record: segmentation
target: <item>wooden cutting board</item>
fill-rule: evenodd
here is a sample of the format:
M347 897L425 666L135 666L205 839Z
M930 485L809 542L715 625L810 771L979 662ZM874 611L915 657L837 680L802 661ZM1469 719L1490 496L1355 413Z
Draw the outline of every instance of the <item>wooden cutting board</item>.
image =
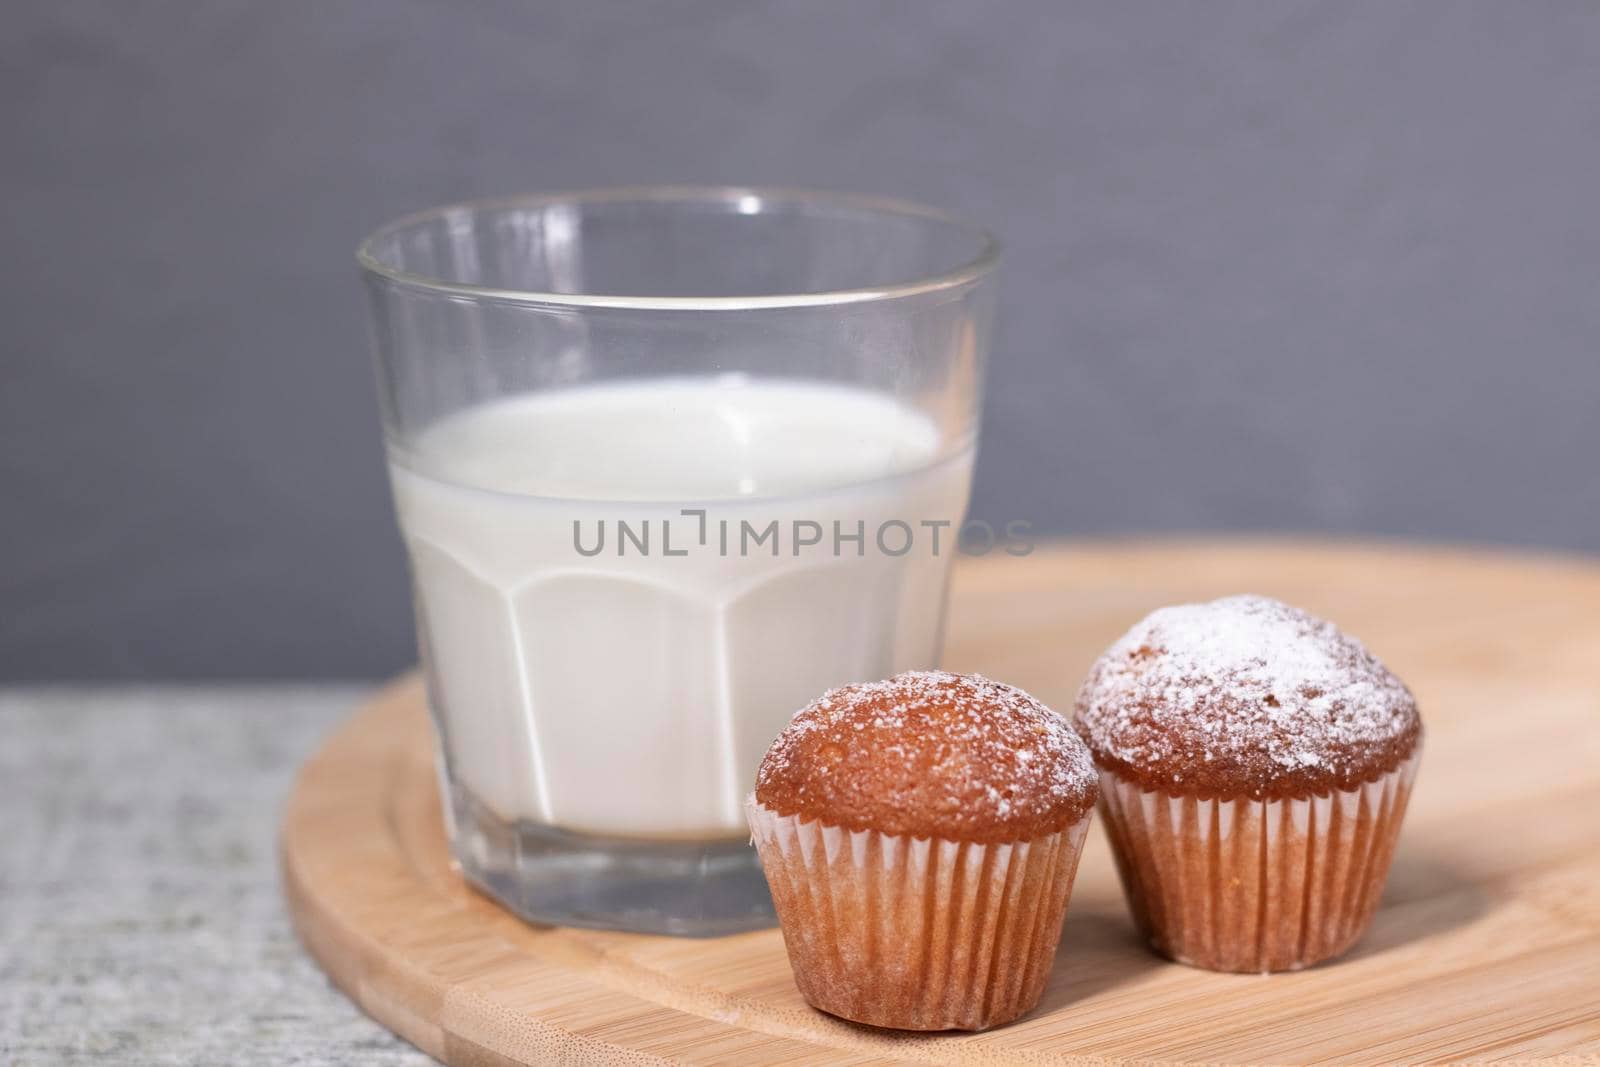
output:
M961 563L955 577L946 665L1018 684L1064 710L1092 658L1140 615L1161 604L1244 591L1272 594L1334 619L1370 644L1417 692L1429 732L1421 773L1382 907L1370 932L1345 959L1301 973L1265 977L1213 974L1158 960L1136 941L1100 831L1090 832L1052 980L1035 1011L1014 1025L978 1035L906 1035L855 1026L811 1011L797 995L776 930L707 941L528 926L468 889L452 870L443 836L421 685L409 675L375 697L304 767L287 808L282 839L284 882L293 918L308 949L366 1012L448 1064L663 1063L691 1064L1369 1062L1555 1058L1600 1061L1600 562L1424 547L1219 541L1078 545Z

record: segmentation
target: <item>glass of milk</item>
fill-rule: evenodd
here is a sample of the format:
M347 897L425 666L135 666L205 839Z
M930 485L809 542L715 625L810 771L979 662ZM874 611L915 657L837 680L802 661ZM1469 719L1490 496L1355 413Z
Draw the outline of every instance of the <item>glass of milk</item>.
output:
M466 878L523 916L542 922L685 934L720 934L769 924L771 909L740 810L762 753L793 712L831 687L938 663L948 574L968 500L993 295L994 242L976 227L915 205L868 198L761 189L657 188L518 198L431 209L381 228L359 250L375 323L382 414L398 521L409 553L421 655L438 740L445 812L454 853Z

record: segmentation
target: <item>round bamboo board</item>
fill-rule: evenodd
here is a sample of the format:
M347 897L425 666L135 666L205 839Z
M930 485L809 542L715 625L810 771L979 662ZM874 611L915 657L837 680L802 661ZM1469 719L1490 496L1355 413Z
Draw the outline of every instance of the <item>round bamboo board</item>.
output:
M1427 750L1389 883L1372 929L1346 958L1305 972L1264 977L1207 973L1156 959L1134 937L1101 832L1094 830L1080 868L1054 974L1037 1009L1013 1025L982 1034L900 1034L855 1026L809 1010L795 990L777 930L706 941L527 926L467 888L452 870L442 828L421 684L407 676L373 698L302 770L285 816L281 852L290 911L306 945L336 982L371 1015L447 1064L657 1063L661 1064L1373 1062L1600 1057L1600 564L1567 558L1401 546L1218 541L1079 545L961 563L955 574L946 665L1011 681L1065 711L1091 658L1141 614L1161 604L1249 590L1278 596L1335 620L1361 637L1415 689L1429 730Z

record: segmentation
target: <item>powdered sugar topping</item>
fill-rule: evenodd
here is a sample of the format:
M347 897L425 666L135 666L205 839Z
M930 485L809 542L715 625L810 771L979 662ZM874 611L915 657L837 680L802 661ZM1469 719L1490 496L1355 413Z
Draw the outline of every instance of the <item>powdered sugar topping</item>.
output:
M1305 793L1346 787L1390 768L1412 745L1420 728L1412 693L1359 642L1328 622L1275 600L1258 596L1236 596L1201 604L1186 604L1160 609L1139 622L1097 661L1080 692L1077 705L1078 728L1102 762L1139 772L1148 784L1176 792Z
M983 677L939 671L904 672L886 681L835 688L798 713L768 751L757 776L757 799L839 822L888 831L969 839L1012 836L1008 832L1049 823L1052 831L1093 805L1096 775L1088 750L1063 718L1020 689Z

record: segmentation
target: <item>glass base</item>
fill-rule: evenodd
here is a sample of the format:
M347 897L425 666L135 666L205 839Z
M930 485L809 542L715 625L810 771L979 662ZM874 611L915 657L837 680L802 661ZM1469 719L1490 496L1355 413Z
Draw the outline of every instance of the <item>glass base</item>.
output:
M644 840L575 833L524 820L503 820L459 786L450 786L452 850L464 876L478 888L524 919L538 923L697 937L726 935L772 926L776 920L755 849L745 837L707 841Z

